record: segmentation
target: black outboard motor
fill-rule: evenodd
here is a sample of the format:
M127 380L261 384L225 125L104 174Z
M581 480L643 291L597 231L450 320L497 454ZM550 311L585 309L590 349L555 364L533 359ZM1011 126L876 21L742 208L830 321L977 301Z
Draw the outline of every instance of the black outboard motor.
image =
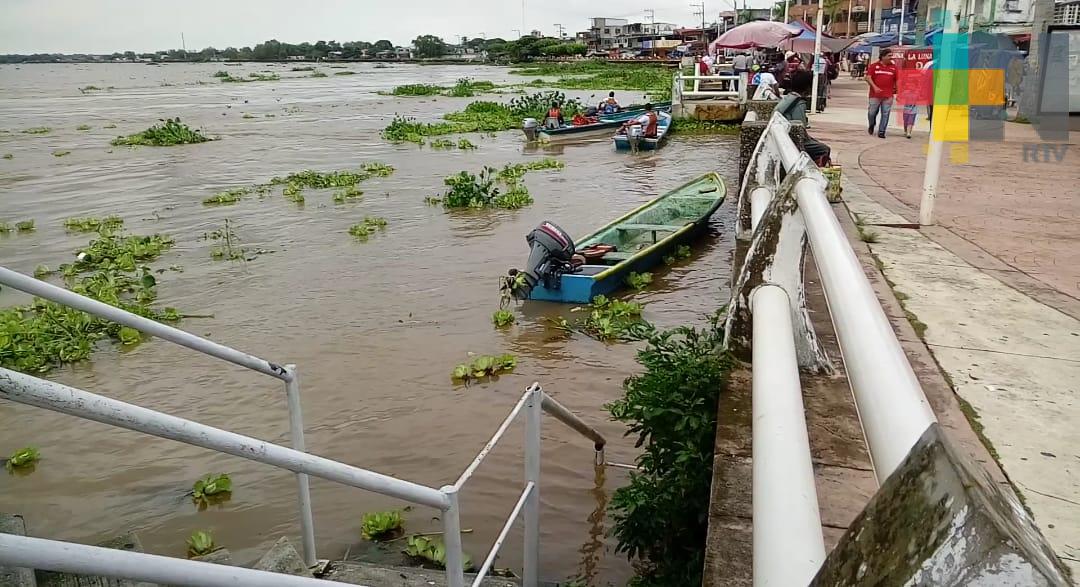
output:
M513 268L510 272L516 285L512 290L513 295L521 300L527 298L536 284L542 280L545 288L558 289L560 285L560 275L573 272L571 259L575 252L575 246L570 236L560 227L549 221L545 221L527 235L526 240L531 249L526 268L522 273L524 279L517 278L520 273Z

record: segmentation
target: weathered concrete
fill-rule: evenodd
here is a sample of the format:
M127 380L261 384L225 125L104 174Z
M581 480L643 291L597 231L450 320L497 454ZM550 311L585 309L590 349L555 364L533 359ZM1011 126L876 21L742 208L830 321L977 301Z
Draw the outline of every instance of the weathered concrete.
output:
M758 120L768 120L772 115L779 100L751 100L747 102L747 112L755 112ZM751 87L756 88L756 86Z
M10 567L0 565L0 585L7 587L36 587L36 582L33 569ZM0 513L0 533L26 536L26 527L24 517L17 515Z
M192 557L191 560L211 563L223 565L232 565L230 550L224 548L220 548L208 554L196 557Z
M350 561L335 561L330 563L328 570L321 578L344 583L376 586L381 587L446 587L445 571L408 567L386 567L365 563ZM481 583L482 587L519 587L520 581L509 579L488 577ZM475 574L466 574L466 583L470 585L475 578Z
M1069 585L1065 570L1014 496L994 482L987 473L950 444L939 425L934 424L925 432L902 465L887 480L848 529L811 584L815 586L882 585Z
M129 580L58 573L38 570L36 576L39 587L157 587L156 584ZM144 552L141 542L136 533L130 532L97 544L97 546L135 552Z
M253 569L299 576L313 577L302 558L290 542L287 537L282 537L253 565Z
M720 100L710 99L706 100L684 99L682 107L682 117L707 121L734 123L741 122L745 114L745 105L733 100Z

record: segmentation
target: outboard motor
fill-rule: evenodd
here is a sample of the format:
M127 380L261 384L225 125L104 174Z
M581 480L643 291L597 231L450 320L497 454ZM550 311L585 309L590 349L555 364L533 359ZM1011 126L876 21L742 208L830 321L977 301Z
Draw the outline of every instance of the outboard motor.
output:
M521 300L527 298L537 283L543 281L544 287L555 290L559 288L561 274L574 272L571 259L575 252L575 246L570 236L560 227L549 221L545 221L527 235L526 240L531 250L525 271L520 272L511 268L510 273L516 285L512 290L513 295ZM524 279L517 278L523 274Z
M585 109L584 115L587 117L594 117L598 115L599 111L597 107L593 106L590 106Z
M528 142L533 142L537 141L538 135L538 129L539 125L537 119L533 118L525 118L523 121L523 126L522 128Z

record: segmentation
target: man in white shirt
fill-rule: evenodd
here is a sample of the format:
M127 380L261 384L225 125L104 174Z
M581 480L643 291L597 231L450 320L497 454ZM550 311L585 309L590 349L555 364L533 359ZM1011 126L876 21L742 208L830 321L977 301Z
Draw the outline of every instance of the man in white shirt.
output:
M779 93L778 82L773 74L767 71L762 70L755 73L751 79L751 85L756 85L757 89L751 99L756 100L772 100L779 99Z
M751 61L750 55L746 52L739 52L733 59L733 69L736 76L749 73ZM735 89L738 90L738 80L735 83Z

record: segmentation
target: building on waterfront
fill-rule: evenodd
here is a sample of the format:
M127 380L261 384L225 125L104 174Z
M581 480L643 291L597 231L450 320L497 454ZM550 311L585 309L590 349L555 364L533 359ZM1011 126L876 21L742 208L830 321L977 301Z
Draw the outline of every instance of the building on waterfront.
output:
M1055 3L1055 9L1054 13L1053 24L1058 25L1080 25L1080 0L1068 0Z
M620 43L624 28L630 23L625 19L597 17L591 19L592 23L587 35L587 46L590 53L600 52L604 53L621 48Z
M627 53L649 55L662 54L679 44L676 34L677 28L673 23L653 22L639 22L631 23L626 19L597 17L592 19L592 24L589 30L577 34L577 40L587 45L589 53L610 53L614 51L621 51Z

